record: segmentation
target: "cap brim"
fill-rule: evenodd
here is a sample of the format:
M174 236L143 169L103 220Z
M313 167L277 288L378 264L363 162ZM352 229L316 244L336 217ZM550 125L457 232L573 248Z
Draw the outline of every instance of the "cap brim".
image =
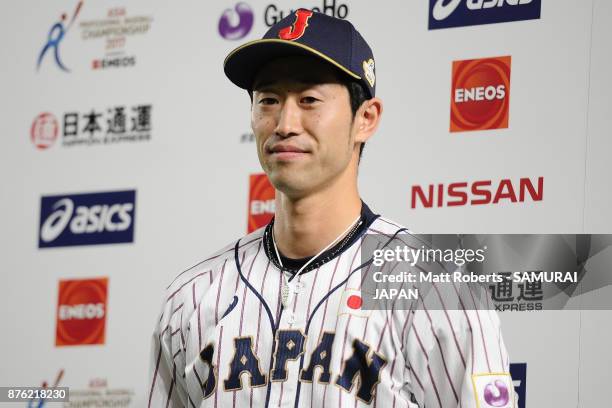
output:
M328 62L355 79L361 80L362 78L332 58L312 48L300 43L296 42L277 39L262 39L249 42L233 50L226 58L224 62L224 70L227 77L240 88L250 90L256 75L264 64L276 58L292 56L316 56Z

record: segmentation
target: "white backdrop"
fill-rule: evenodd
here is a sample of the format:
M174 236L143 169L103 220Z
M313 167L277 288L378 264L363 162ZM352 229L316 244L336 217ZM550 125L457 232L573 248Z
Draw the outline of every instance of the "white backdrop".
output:
M0 81L0 142L3 227L0 231L2 283L0 292L3 335L0 339L0 386L51 384L62 369L61 384L77 391L124 390L129 406L145 406L150 336L161 304L163 288L181 271L246 232L250 174L261 173L253 142L249 142L249 97L223 75L222 62L227 52L242 42L260 37L267 30L265 12L272 5L286 14L295 7L346 6L349 18L373 47L376 59L377 91L385 106L381 129L366 147L360 170L361 195L373 210L422 233L612 233L610 173L612 91L611 4L603 0L541 0L541 19L432 30L428 29L429 1L308 0L304 2L247 0L255 21L249 33L238 41L223 39L218 30L220 15L236 1L85 1L58 46L60 59L70 72L62 71L49 49L37 71L37 61L52 26L65 13L64 27L68 27L79 0L61 0L7 3L0 17L0 47L3 51ZM605 349L612 339L611 312L560 311L533 313L503 312L501 316L505 338L513 363L527 363L527 405L531 407L602 407L612 359ZM136 190L133 243L38 248L42 196ZM509 128L450 133L452 61L511 55ZM55 346L59 280L108 277L104 342L97 345ZM435 208L411 207L411 186L484 180L525 179L544 178L544 200ZM106 129L111 107L124 106L130 128L135 106L151 106L150 140L134 142L65 146L65 114L79 114L79 137L87 140L84 115L98 112L100 128ZM60 124L56 141L46 149L39 149L31 141L31 127L37 115L49 111ZM133 31L87 39L87 29L108 27L130 18ZM127 66L93 69L93 60L129 58Z

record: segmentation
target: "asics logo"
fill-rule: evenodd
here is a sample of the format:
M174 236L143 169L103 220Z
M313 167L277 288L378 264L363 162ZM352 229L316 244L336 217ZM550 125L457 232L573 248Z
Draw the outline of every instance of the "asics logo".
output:
M95 193L88 193L46 196L41 197L39 232L38 248L125 243L134 243L134 228L136 213L136 190L124 190Z
M134 208L133 203L128 203L108 205L75 206L73 200L69 198L65 198L56 202L53 206L53 211L42 224L40 232L40 237L43 242L51 242L57 239L68 227L72 234L86 234L101 233L106 231L111 232L128 230L132 223L132 212Z
M465 0L465 4L468 9L472 11L476 10L489 9L496 7L512 6L525 5L530 3L534 0ZM433 18L438 21L444 20L454 13L462 2L462 0L436 0L432 12Z

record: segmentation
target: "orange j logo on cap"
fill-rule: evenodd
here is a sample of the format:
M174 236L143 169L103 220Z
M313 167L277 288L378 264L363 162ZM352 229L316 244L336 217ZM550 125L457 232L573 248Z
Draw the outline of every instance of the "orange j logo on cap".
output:
M304 33L308 24L308 19L313 15L313 11L301 9L295 12L296 19L292 26L286 27L279 31L279 38L284 40L293 41L299 39Z

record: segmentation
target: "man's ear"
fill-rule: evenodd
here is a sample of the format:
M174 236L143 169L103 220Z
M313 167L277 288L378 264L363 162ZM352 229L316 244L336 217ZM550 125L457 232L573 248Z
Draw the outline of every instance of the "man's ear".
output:
M383 104L381 99L376 97L365 101L359 108L356 113L353 125L354 125L355 135L355 142L365 143L375 132L380 122L383 109Z

